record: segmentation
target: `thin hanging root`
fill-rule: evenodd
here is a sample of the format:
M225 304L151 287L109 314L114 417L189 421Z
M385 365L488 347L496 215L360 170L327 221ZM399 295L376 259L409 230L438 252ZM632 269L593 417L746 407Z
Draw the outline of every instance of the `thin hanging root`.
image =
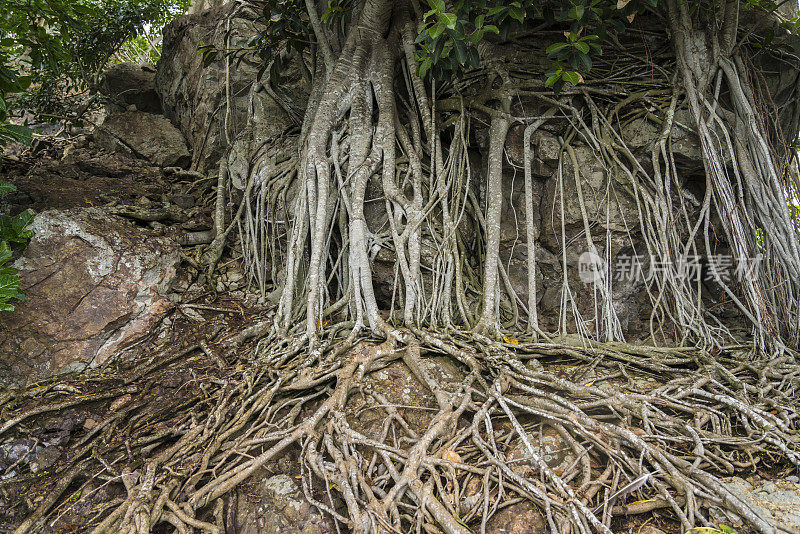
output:
M50 530L70 500L61 493L73 480L115 478L124 482L127 496L87 527L96 532L144 532L166 522L179 532L224 531L222 505L243 482L291 448L314 476L303 480L304 490L317 503L320 489L328 495L319 510L356 532L438 530L461 534L489 523L497 510L524 499L536 504L553 532L609 532L614 515L645 513L655 508L670 508L683 529L705 524L709 505L734 514L759 533L784 532L728 490L718 477L753 468L762 457L772 464L800 467L800 445L796 437L797 390L796 355L742 363L736 348L714 355L690 348L660 349L615 343L575 346L521 341L512 352L501 343L467 332L436 334L420 331L378 344L363 342L353 348L353 339L321 337L319 350L308 352L308 340L264 339L253 362L224 370L224 380L206 381L204 389L186 399L149 399L146 384L159 379L157 366L120 390L134 392L125 418L70 443L61 472L62 480L16 533ZM359 429L351 398L365 378L401 360L438 406L428 422L416 427L381 396L371 410L385 411L387 419L378 435L367 435ZM51 387L20 391L14 405L24 407L4 412L3 438L23 435L37 416L51 397L78 406L93 381L91 374L80 380L60 379ZM555 430L572 455L557 467L546 462L538 439L547 426ZM446 384L435 381L427 358L444 354L458 363L461 379ZM561 370L566 360L574 364L565 378L547 370L552 360ZM642 380L656 373L664 383L644 386ZM537 371L524 363L534 358L545 365ZM470 480L483 481L472 494ZM653 505L625 504L635 500Z

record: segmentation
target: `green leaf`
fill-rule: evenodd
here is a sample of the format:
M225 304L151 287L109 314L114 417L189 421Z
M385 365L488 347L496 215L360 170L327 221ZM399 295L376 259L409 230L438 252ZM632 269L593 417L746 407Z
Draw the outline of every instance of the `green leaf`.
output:
M441 13L441 19L442 23L449 29L454 29L457 21L457 16L452 13Z
M551 55L556 53L568 46L569 46L569 43L565 42L557 42L547 47L546 51L547 55Z
M77 13L94 16L96 14L95 10L89 7L85 6L75 3L72 7Z
M588 44L583 42L577 42L572 46L584 54L588 54L588 53L590 49Z
M0 241L0 267L5 263L12 258L12 252L7 242L3 241Z
M17 189L13 184L0 180L0 195L7 194L16 191Z
M443 12L445 11L446 7L444 0L429 0L429 4L431 8L438 11Z
M4 268L0 268L0 303L7 302L8 300L15 299L19 291L18 290L21 281L17 274L17 270L15 269L2 267Z
M33 222L34 216L33 212L30 210L25 210L12 219L12 230L20 237L24 239L28 239L33 236L33 232L31 230L27 230L27 227Z
M469 56L469 66L472 68L478 68L480 65L480 56L475 48L469 48L468 52Z
M467 60L467 48L463 41L458 40L454 41L456 53L457 58L460 64L464 65Z
M581 77L577 72L573 71L564 71L562 74L562 78L566 81L571 83L574 85L579 85Z
M32 82L32 76L18 76L16 79L16 84L19 90L23 91L27 90L30 86Z
M517 8L513 8L509 9L509 14L513 19L517 20L520 24L524 24L524 12L521 10Z
M431 61L430 57L426 57L419 67L418 74L420 78L425 78L426 75L431 66Z
M0 147L10 141L15 142L21 142L26 145L31 145L33 131L24 126L9 124L0 124Z
M444 25L440 22L435 23L428 31L429 35L432 40L436 40L441 34L444 30Z
M549 75L549 76L545 82L545 87L549 87L553 86L556 82L560 80L563 73L559 70Z
M590 70L592 69L592 62L591 57L587 54L581 54L580 53L579 58L588 72Z
M568 18L575 21L580 21L583 17L585 10L584 5L578 5L572 7L568 12Z
M503 12L508 9L507 8L506 6L496 6L489 10L488 14L487 12L487 17L491 17L499 13Z

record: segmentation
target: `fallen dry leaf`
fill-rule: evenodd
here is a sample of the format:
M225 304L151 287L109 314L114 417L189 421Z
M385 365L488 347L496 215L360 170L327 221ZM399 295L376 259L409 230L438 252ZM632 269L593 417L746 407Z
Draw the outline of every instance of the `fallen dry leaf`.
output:
M447 449L445 449L442 454L442 459L456 463L462 463L462 460L459 454L454 451Z

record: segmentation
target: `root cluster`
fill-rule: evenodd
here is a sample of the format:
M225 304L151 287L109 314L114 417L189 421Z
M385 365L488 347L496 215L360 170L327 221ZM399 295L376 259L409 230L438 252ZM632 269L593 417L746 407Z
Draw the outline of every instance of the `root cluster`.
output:
M752 471L767 464L799 467L800 445L797 440L798 376L796 357L790 353L771 360L751 360L736 346L713 355L694 348L659 349L621 344L542 343L511 339L503 343L455 330L447 334L401 331L402 339L358 342L336 327L312 353L305 338L261 340L251 362L228 362L216 352L225 370L190 397L155 405L147 399L158 370L179 358L220 350L204 343L177 354L163 355L101 394L86 394L95 379L90 375L79 381L62 380L5 397L1 435L23 435L31 420L53 411L128 397L127 403L70 445L69 460L59 465L60 483L15 532L49 531L73 503L68 494L97 481L124 483L127 497L108 503L88 525L91 532L147 533L161 525L172 525L175 532L230 532L226 511L231 491L288 450L298 448L304 494L311 503L333 519L339 532L484 532L491 517L504 507L527 500L537 506L552 533L610 532L613 517L668 509L684 531L696 526L715 526L712 508L763 534L781 532L781 528L757 513L726 487L719 477ZM375 435L365 435L353 421L353 400L371 397L363 378L401 360L438 406L425 428L415 428L403 415L408 408L372 398L386 419ZM464 372L459 380L445 383L432 378L429 357L453 358ZM538 439L547 427L558 436L569 460L555 467ZM654 376L658 384L644 383Z

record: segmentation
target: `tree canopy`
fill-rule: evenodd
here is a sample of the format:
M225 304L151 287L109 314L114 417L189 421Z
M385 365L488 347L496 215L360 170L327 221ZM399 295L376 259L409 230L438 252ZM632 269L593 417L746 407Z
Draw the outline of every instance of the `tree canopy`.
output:
M15 101L22 95L27 107L36 112L64 112L63 100L94 88L100 73L112 56L126 40L137 35L148 25L161 26L185 10L188 0L1 0L0 5L0 113L0 144L13 140L27 141L30 137L30 131L23 127L8 124L9 95L16 95Z

